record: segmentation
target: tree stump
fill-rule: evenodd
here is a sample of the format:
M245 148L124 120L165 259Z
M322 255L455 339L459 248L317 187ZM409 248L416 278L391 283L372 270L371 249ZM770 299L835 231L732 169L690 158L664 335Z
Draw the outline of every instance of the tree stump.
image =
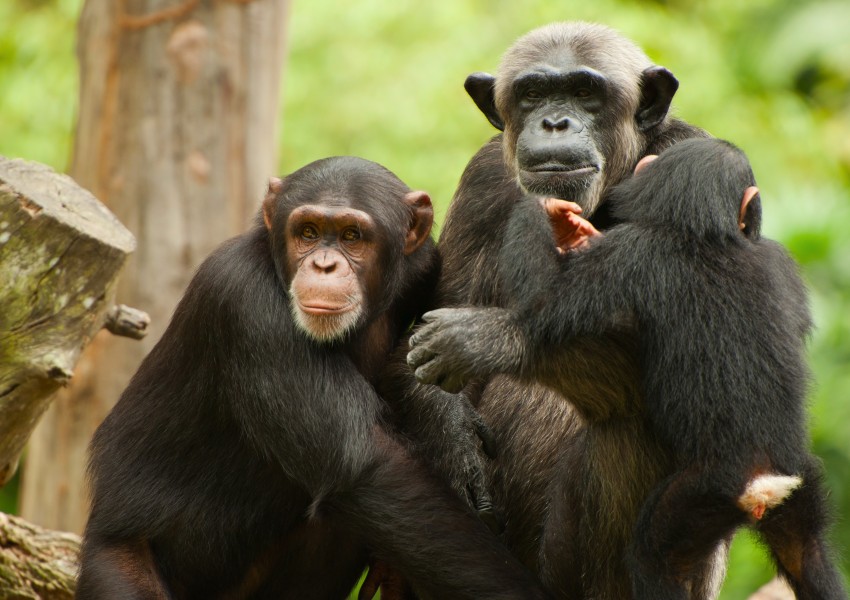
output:
M70 380L74 367L83 348L102 326L133 338L144 335L148 320L145 314L113 307L116 279L127 257L135 248L135 238L98 200L68 177L39 164L0 157L0 485L5 484L15 472L21 451L55 391Z

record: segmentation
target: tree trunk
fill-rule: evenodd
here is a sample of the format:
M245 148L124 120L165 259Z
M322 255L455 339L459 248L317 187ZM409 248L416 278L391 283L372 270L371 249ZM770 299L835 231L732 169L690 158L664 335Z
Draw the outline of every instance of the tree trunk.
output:
M261 199L268 177L276 171L275 139L288 0L87 0L80 17L78 51L81 68L80 106L71 176L94 192L136 236L138 245L118 284L119 298L151 314L150 334L141 344L99 334L83 355L69 387L61 391L31 440L22 479L21 515L50 528L81 532L88 511L84 485L85 450L94 430L109 411L143 358L160 336L195 267L220 242L244 230Z
M88 192L76 185L69 177L55 173L46 166L21 160L11 160L0 157L0 485L5 484L15 472L20 454L54 392L69 380L82 348L110 318L117 277L135 243L132 235Z

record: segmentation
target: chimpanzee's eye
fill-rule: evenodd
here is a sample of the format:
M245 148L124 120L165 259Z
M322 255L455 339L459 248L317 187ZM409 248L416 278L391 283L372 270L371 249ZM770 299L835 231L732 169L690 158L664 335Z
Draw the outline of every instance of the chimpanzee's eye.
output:
M313 240L318 238L319 236L317 229L312 225L305 225L301 230L300 234L303 239Z
M347 242L351 242L359 240L361 236L359 230L355 228L351 227L346 229L342 233L342 240Z
M592 92L589 88L583 87L584 88L580 88L575 91L575 96L578 98L587 98L591 96Z
M530 89L525 92L525 99L530 100L538 100L542 98L543 94L538 90L534 89Z

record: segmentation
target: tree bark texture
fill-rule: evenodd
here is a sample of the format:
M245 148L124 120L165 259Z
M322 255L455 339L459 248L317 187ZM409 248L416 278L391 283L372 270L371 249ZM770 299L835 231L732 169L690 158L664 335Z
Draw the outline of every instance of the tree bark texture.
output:
M80 538L73 534L46 530L13 516L0 513L0 597L7 600L73 600L74 594Z
M54 392L71 379L74 367L83 348L109 319L116 287L116 279L135 243L133 236L100 202L65 175L58 174L42 164L0 158L0 485L5 484L14 473L22 450Z
M31 440L22 481L21 514L30 520L55 529L81 532L88 511L84 485L85 452L94 429L111 409L144 356L160 336L195 268L220 242L244 230L260 202L269 176L275 174L280 77L283 67L287 0L86 0L79 23L78 55L81 69L80 104L71 174L100 198L135 235L139 244L119 282L119 299L151 315L150 335L140 343L99 334L83 355L70 385L61 391Z

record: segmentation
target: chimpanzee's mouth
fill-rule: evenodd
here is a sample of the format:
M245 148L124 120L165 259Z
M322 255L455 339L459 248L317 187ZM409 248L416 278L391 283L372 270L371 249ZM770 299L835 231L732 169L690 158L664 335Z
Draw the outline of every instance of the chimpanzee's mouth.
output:
M599 171L599 167L593 164L565 165L561 163L552 162L548 162L532 166L522 170L526 173L536 176L549 176L571 178L581 178L593 175Z
M587 163L567 165L554 162L547 162L534 165L520 171L518 180L522 188L528 192L576 201L579 196L585 193L599 173L599 166Z
M301 310L306 313L311 315L318 316L334 315L343 314L352 310L356 307L352 304L338 305L327 303L317 303L305 304L299 303Z

